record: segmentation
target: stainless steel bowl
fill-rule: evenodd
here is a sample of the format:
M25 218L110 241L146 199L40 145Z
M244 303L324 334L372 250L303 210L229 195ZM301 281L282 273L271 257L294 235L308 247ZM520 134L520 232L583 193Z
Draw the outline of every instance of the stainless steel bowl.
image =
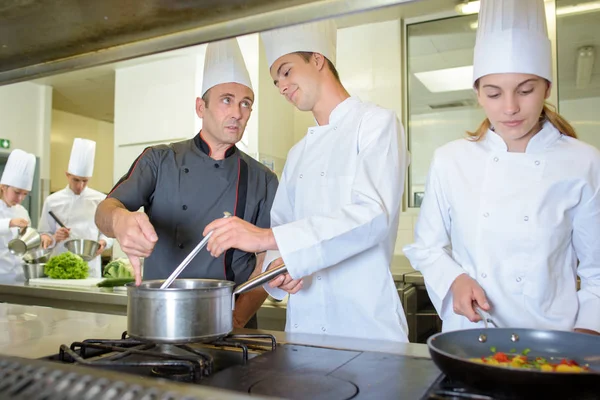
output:
M19 231L19 235L8 243L8 247L11 254L19 256L23 256L27 252L31 250L37 249L41 244L41 239L40 235L36 230L31 227L25 227Z
M26 281L30 279L46 277L45 272L44 274L45 263L24 263L23 268Z
M96 257L96 253L100 246L98 242L92 240L82 239L71 239L64 243L65 248L70 252L80 256L84 261L89 261Z
M42 247L29 251L23 255L22 259L27 263L46 263L50 259L53 248L43 249Z

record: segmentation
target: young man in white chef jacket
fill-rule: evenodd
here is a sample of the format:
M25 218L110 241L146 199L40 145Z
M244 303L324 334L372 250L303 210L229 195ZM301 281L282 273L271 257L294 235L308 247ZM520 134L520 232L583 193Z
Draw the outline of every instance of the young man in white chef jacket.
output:
M390 270L390 265L396 237L407 161L403 129L394 112L350 96L340 81L334 66L336 47L336 28L333 22L327 21L281 29L261 34L275 86L286 99L300 110L312 112L318 125L309 129L306 135L289 153L271 213L272 229L260 229L236 218L216 220L205 229L204 234L215 229L207 247L215 257L232 247L254 252L268 250L265 265L281 256L289 272L264 286L274 298L282 299L289 292L286 331L407 342L407 326L405 317Z
M431 166L413 244L403 249L414 268L422 272L430 297L443 321L443 331L482 327L475 305L489 311L500 327L569 330L600 335L600 154L597 149L578 140L570 124L544 103L550 94L552 75L551 45L547 35L543 0L482 0L474 60L474 87L487 118L481 126L467 138L452 142L436 150ZM581 277L581 290L577 289L576 276Z
M73 144L66 175L68 184L65 188L50 195L45 200L40 218L39 227L40 231L53 233L57 243L56 248L53 254L57 255L67 251L64 245L65 241L74 238L98 241L100 245L95 258L88 262L90 269L90 277L101 277L101 261L100 254L107 248L112 246L113 240L100 233L94 221L95 212L98 205L107 195L88 187L88 183L93 174L95 156L96 142L87 139L75 138ZM51 210L65 226L64 228L59 226L49 213Z

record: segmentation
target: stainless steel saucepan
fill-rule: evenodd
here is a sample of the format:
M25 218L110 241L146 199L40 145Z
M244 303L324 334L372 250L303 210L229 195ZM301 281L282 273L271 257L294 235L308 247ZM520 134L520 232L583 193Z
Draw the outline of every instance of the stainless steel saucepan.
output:
M164 280L143 281L139 287L134 283L127 284L128 300L128 334L133 338L161 343L180 343L213 341L230 333L233 329L233 313L236 295L253 289L286 272L287 267L283 264L257 276L234 289L235 283L227 280L199 279L176 279L169 288L161 289Z

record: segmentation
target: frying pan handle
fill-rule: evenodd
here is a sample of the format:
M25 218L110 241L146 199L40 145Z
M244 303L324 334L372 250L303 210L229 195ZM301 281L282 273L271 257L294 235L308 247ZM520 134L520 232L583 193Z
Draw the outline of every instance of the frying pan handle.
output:
M49 211L49 214L61 227L65 228L65 226L61 221L53 212L54 211Z
M479 315L482 319L484 323L485 328L487 329L488 327L488 323L493 325L496 329L498 326L495 322L491 317L489 313L480 308L480 307L476 305L475 304L474 309Z
M285 264L281 264L281 265L272 269L266 271L252 279L240 285L233 291L233 295L237 295L253 289L266 283L278 276L282 274L287 272L287 268Z

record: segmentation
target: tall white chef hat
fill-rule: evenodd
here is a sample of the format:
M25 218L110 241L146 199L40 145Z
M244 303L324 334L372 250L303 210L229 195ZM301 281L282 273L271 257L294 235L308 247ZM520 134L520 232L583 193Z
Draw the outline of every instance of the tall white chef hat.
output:
M95 156L96 142L91 140L79 138L75 138L73 144L70 158L68 166L68 173L81 177L91 177L93 173Z
M285 55L296 52L313 52L320 53L335 65L336 59L337 29L335 23L331 20L325 20L268 31L260 34L265 48L269 69L277 59Z
M547 27L543 0L481 0L474 57L474 70L473 83L482 76L498 73L521 73L537 75L552 82L552 67L551 44L547 34Z
M209 43L205 55L202 88L202 96L211 88L217 85L225 83L236 83L244 85L252 90L252 84L241 53L237 40L231 39Z
M32 187L34 176L36 161L35 156L19 149L15 149L10 154L2 175L0 180L0 184L6 185L25 190L30 191Z

